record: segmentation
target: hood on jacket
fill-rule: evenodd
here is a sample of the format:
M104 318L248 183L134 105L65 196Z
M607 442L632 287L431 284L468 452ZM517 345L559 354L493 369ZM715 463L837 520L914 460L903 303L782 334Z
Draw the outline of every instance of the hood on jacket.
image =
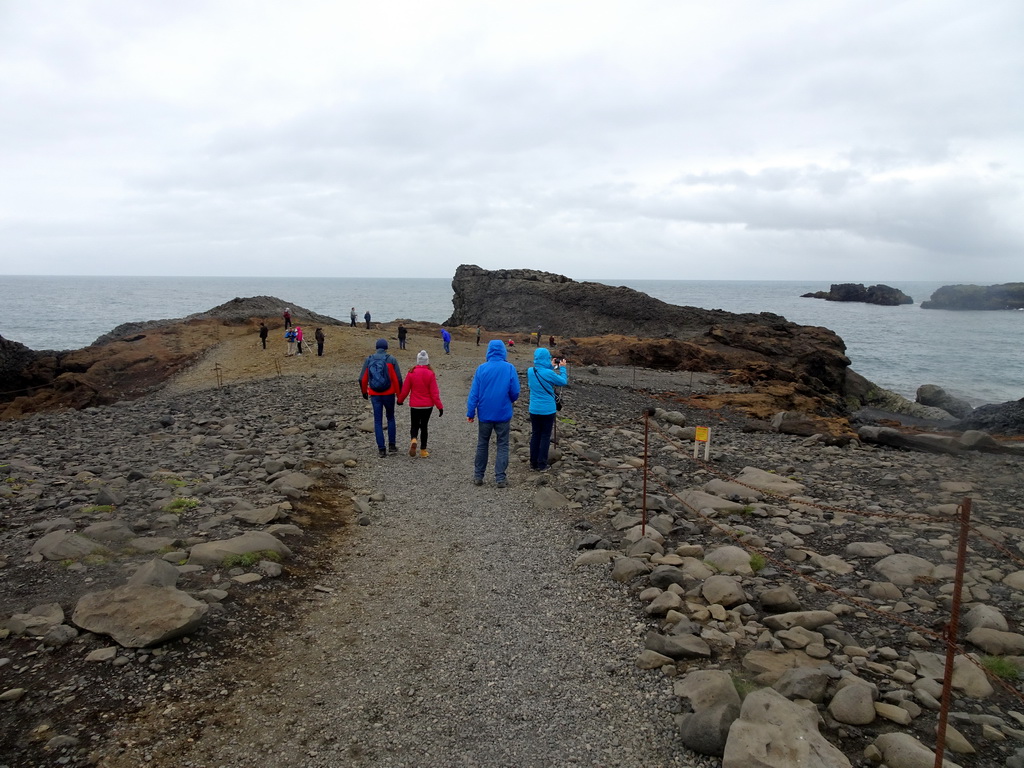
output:
M533 359L535 368L540 369L551 369L552 363L550 352L546 347L539 347L535 350Z
M486 361L507 361L507 352L505 344L499 340L491 340L488 345L486 356Z

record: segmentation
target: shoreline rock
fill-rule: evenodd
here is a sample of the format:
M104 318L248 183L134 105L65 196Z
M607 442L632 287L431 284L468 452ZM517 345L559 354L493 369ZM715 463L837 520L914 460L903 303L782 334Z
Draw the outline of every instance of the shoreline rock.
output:
M836 302L856 302L887 306L909 305L914 303L912 298L900 290L884 284L873 285L866 288L863 284L847 283L832 284L829 291L820 291L802 294L803 298L816 298Z

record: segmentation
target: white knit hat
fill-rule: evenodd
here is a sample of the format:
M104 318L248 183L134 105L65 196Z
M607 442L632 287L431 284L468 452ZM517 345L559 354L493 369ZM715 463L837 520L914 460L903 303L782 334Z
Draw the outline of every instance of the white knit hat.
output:
M421 350L417 355L416 361L417 365L422 365L424 366L429 364L429 358L428 354L426 350Z

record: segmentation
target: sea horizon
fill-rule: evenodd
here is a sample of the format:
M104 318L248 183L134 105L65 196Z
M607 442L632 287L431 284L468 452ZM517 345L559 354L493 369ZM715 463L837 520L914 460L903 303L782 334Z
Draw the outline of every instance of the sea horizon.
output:
M1015 353L1024 324L1024 312L922 310L919 305L937 289L953 283L934 281L831 281L889 285L911 295L915 304L891 307L803 298L801 294L827 289L832 284L814 280L719 280L577 279L586 282L633 288L670 304L745 313L771 312L797 324L828 327L843 339L853 369L878 385L913 399L918 385L935 384L975 405L1019 399L1024 393L1024 357ZM397 318L444 323L453 312L451 278L187 277L21 275L0 281L0 336L38 350L71 350L85 347L123 323L178 319L210 309L238 297L273 296L282 302L335 318L345 325L352 305L360 318L368 308L375 322L391 322Z

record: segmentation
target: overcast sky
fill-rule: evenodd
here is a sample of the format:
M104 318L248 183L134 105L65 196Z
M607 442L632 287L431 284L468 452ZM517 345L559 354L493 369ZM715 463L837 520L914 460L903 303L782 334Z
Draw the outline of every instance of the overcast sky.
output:
M0 0L0 274L287 275L450 277L461 262L492 268L530 267L585 278L1021 281L1024 275L1024 4L1019 0L860 0L856 2L688 0L485 1L199 0Z

